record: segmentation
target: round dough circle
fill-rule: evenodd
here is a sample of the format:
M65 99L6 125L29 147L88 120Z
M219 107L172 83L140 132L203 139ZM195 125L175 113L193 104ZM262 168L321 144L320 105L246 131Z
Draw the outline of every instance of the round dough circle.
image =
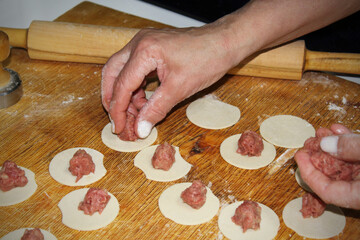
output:
M232 223L231 217L234 216L236 208L243 203L243 201L239 201L226 206L221 210L219 216L218 221L218 225L221 232L228 238L234 240L238 239L241 240L248 240L263 239L261 240L270 239L274 239L276 236L280 226L279 218L273 210L265 205L258 203L261 208L261 216L260 229L256 230L248 229L244 234L241 226L237 225L233 222Z
M111 130L111 123L110 123L106 125L102 131L101 137L104 144L110 148L117 151L124 152L135 152L145 148L151 145L156 141L157 137L157 129L154 127L148 137L143 139L139 139L135 141L123 141L119 139L117 135L112 133Z
M287 204L283 210L283 218L285 225L295 231L299 235L307 238L324 239L333 237L337 235L342 232L344 228L346 223L346 219L341 209L335 206L331 205L327 205L324 213L320 217L316 218L303 218L300 211L302 207L302 198L298 198L291 201Z
M192 165L185 161L180 154L178 147L174 146L175 150L175 161L171 168L167 171L162 170L153 168L151 160L154 154L156 149L159 145L154 145L141 150L135 157L134 162L134 166L137 167L143 171L147 179L162 182L168 182L173 181L185 176L191 169Z
M217 99L211 95L207 95L202 98L198 99L193 102L189 104L186 110L186 114L189 120L194 124L200 127L207 129L221 129L229 127L235 124L239 121L240 117L240 112L239 108L229 104L223 102Z
M8 206L16 204L24 201L31 197L35 192L37 188L37 185L35 179L35 174L30 170L26 168L19 166L17 166L21 169L25 171L25 175L28 179L28 183L23 187L16 187L12 189L9 191L4 192L0 190L0 206Z
M79 204L84 198L89 188L85 188L76 190L69 193L61 199L58 205L62 213L62 222L67 226L73 229L78 230L87 231L96 230L106 226L112 222L116 218L118 214L120 209L118 201L114 195L109 192L108 193L111 197L107 205L101 214L95 212L92 216L84 214L84 212L78 209Z
M299 168L297 168L295 172L295 178L300 187L307 191L308 192L314 192L311 189L305 182L302 178L300 172Z
M276 156L276 151L275 147L271 144L263 140L264 148L260 156L255 156L251 157L242 155L236 152L238 145L238 141L241 135L242 134L236 134L225 139L221 144L220 149L220 153L224 160L230 164L239 168L248 169L257 169L266 166L274 160Z
M93 149L89 148L72 148L63 151L55 155L51 161L49 167L49 172L53 179L62 184L69 186L83 186L88 185L97 181L101 179L106 174L106 170L103 164L103 160L104 156L103 154ZM83 149L91 156L93 161L95 165L95 169L94 173L92 173L85 175L77 182L75 182L76 176L72 175L68 169L70 160L78 149Z
M23 236L26 229L32 230L34 228L22 228L13 231L2 237L1 240L8 240L21 239L22 235ZM51 233L45 230L41 229L40 230L44 236L44 239L47 240L57 240L57 238Z
M263 138L269 142L277 146L288 148L298 148L303 147L305 141L309 138L315 136L315 130L313 126L305 120L300 118L296 116L288 115L276 115L264 120L260 126L260 132Z
M217 214L220 204L219 200L212 192L210 188L206 187L207 191L206 196L206 201L204 205L199 209L195 209L184 203L180 196L183 191L187 188L191 186L192 183L186 182L188 183L181 183L173 185L168 188L160 195L159 200L159 208L162 214L166 217L179 224L186 225L196 225L204 223L209 221Z

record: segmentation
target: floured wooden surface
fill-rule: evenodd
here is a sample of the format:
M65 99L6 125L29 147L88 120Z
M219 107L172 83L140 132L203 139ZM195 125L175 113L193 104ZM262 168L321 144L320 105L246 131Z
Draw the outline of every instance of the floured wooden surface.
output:
M12 49L10 59L6 62L5 66L19 73L23 83L24 95L18 103L9 108L0 110L0 164L9 159L35 172L38 189L32 197L23 203L8 207L0 207L0 237L18 228L29 227L38 227L49 231L59 239L225 239L217 227L217 215L208 223L197 226L181 226L163 217L158 208L158 199L163 190L175 183L192 181L200 178L219 199L222 206L233 202L248 199L259 202L272 208L280 218L280 229L276 239L304 239L284 225L281 214L284 207L289 201L303 195L303 190L296 182L294 174L296 167L293 157L294 152L277 146L277 155L273 163L266 167L256 170L246 170L237 168L225 162L220 155L219 148L222 141L229 136L243 132L248 129L258 131L261 122L270 116L281 114L291 114L305 119L316 128L327 127L336 122L342 123L354 131L360 134L360 85L321 73L306 73L301 81L290 81L260 78L235 76L226 76L216 84L176 107L166 119L157 126L159 134L155 145L167 141L173 145L179 146L181 155L193 166L188 175L181 179L170 183L164 183L147 180L141 171L132 164L136 153L120 153L106 147L101 140L101 131L108 122L108 117L101 104L100 91L101 65L51 62L28 59L26 50ZM61 223L61 214L57 205L62 197L79 187L64 186L52 179L48 171L49 163L56 153L72 147L87 147L92 148L104 154L104 163L107 173L104 178L88 186L105 188L119 200L121 210L114 222L106 227L97 231L81 232L70 229ZM190 101L209 93L216 95L220 100L238 107L242 113L240 121L233 126L222 130L205 130L194 125L186 119L185 110ZM161 27L163 25L108 9L91 3L84 3L64 14L57 20L108 25L138 27L147 26ZM360 234L360 211L344 210L346 217L346 227L338 239L357 239Z

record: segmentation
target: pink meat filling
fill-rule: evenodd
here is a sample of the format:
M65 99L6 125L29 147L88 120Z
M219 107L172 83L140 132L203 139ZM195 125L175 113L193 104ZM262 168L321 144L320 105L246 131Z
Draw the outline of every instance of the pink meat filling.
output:
M306 193L302 198L302 208L300 211L302 214L303 218L307 218L311 217L316 218L322 215L325 210L326 206L326 205L319 197L315 195L310 193Z
M100 212L98 213L101 214L109 201L111 197L110 196L106 191L102 189L90 188L86 194L84 200L79 204L78 209L84 211L84 214L88 215L92 215L96 212Z
M166 142L157 147L154 154L152 158L152 166L156 169L161 169L167 171L170 169L175 161L175 150L173 146Z
M323 137L334 135L329 129L324 128L320 128L316 133L316 137L312 137L306 140L304 144L303 150L307 151L310 156L310 160L316 168L331 179L334 180L341 180L350 181L359 178L360 170L360 163L352 163L343 161L340 159L338 159L327 153L322 151L320 147L320 142Z
M126 141L135 141L139 138L138 137L135 132L135 122L136 118L138 115L139 110L146 104L147 100L145 97L145 93L143 89L139 88L138 90L134 92L129 105L126 112L126 119L125 126L123 130L118 136L121 140Z
M261 216L261 208L258 203L252 201L246 200L235 210L235 215L231 218L234 223L242 227L244 233L249 229L251 229L256 230L260 228Z
M76 176L76 178L75 182L77 182L85 175L87 175L91 173L94 173L95 169L95 165L92 159L91 155L88 154L85 150L81 149L79 149L73 156L71 160L70 159L70 164L69 171L70 171L72 175Z
M241 136L239 140L238 141L238 146L237 153L240 153L241 155L254 156L260 156L264 148L263 142L261 136L255 132L248 130L246 130Z
M25 171L19 168L16 164L16 163L9 161L5 161L0 171L0 189L5 192L10 190L16 187L23 187L28 183L28 179L25 175Z
M131 102L126 113L126 119L125 126L123 130L118 136L121 140L126 141L136 141L138 138L136 134L135 133L135 121L138 114L138 112L134 105Z
M195 209L199 209L200 208L205 204L206 200L206 196L207 190L205 185L199 180L195 180L190 187L186 189L181 193L181 197L184 202L190 206Z
M40 230L39 228L35 228L31 230L26 229L23 236L22 236L21 240L44 240L44 236Z

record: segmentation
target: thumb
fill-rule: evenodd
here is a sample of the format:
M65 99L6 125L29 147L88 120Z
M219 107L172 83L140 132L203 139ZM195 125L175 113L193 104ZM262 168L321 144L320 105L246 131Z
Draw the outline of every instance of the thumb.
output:
M150 98L146 103L141 109L135 123L135 127L137 135L141 138L147 137L150 133L154 125L159 122L165 118L167 114L176 104L182 100L174 94L173 90L167 88L165 83L162 83L156 90Z
M360 136L359 134L355 134L349 133L350 134L336 135L324 137L321 140L320 145L322 150L340 159L346 160L349 161L354 161L352 162L359 161L360 163Z

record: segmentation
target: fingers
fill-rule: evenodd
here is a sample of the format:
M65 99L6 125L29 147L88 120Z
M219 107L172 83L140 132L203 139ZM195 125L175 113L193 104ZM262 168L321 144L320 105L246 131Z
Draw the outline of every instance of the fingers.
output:
M339 135L337 156L341 159L347 160L358 161L360 162L360 135L358 134L347 134L343 135Z
M323 137L320 142L320 146L322 150L329 153L337 158L349 161L360 161L360 135L351 133L349 129L344 126L340 124L333 124L330 129L335 135Z
M140 86L140 88L136 90L133 94L132 99L131 97L131 102L134 104L137 109L140 109L144 106L147 101L145 92Z
M360 135L356 134L345 134L343 135L335 135L322 138L320 144L322 150L329 153L334 156L340 159L342 159L348 161L360 161Z
M304 151L298 151L295 155L295 159L298 165L301 175L303 179L314 192L324 201L328 203L334 204L338 206L357 209L360 209L360 181L353 181L349 182L343 181L333 181L331 180L313 166L310 160L310 156Z
M339 135L351 133L351 131L346 127L341 124L333 124L330 128L333 133Z
M329 136L334 134L330 129L324 128L319 128L316 132L316 137L323 138L321 137Z
M155 59L145 56L141 54L134 53L128 61L123 67L118 77L114 83L112 89L112 94L109 111L113 124L113 132L118 134L122 131L125 125L126 114L126 110L129 104L133 94L142 84L147 74L153 71L157 68L157 63Z
M160 121L165 118L166 114L179 102L182 101L181 96L177 96L173 88L169 87L165 81L162 85L160 85L148 101L143 107L140 111L135 125L136 132L139 137L143 138L147 137L150 133L153 126Z
M107 111L109 111L111 98L112 98L112 91L114 83L123 67L129 58L129 54L130 52L127 46L120 51L116 53L111 57L109 59L102 69L101 93L102 99L102 103L104 107Z

